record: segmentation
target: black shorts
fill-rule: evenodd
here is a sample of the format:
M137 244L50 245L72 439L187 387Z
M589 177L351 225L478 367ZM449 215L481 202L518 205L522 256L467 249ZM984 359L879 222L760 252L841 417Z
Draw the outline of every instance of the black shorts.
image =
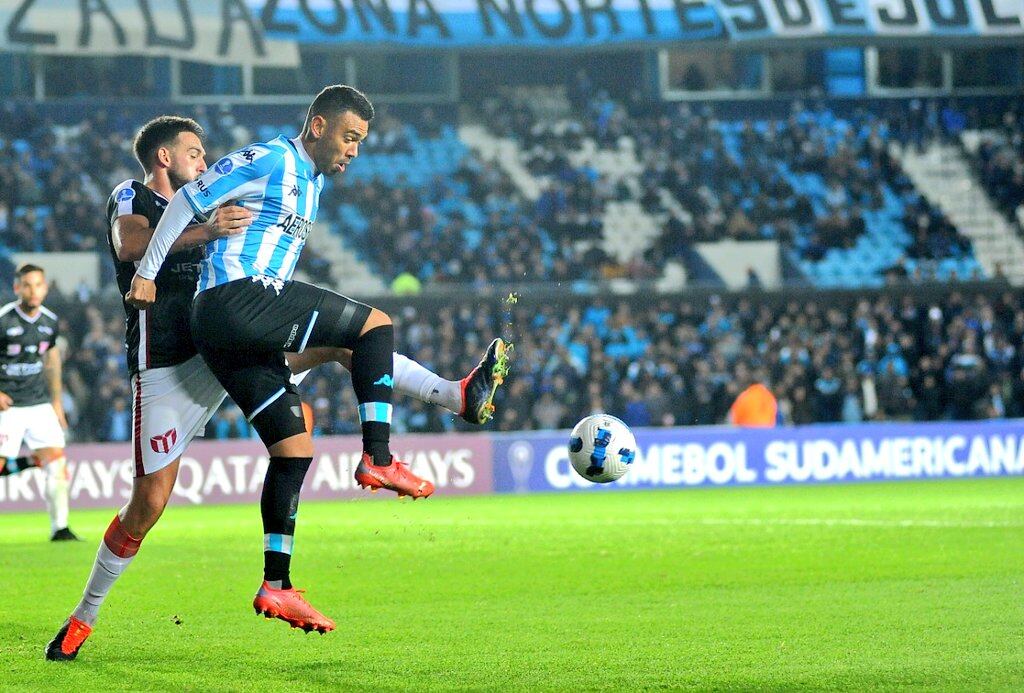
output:
M326 346L352 348L372 308L331 291L300 282L251 277L237 280L200 292L193 301L191 327L194 342L213 373L269 446L266 424L262 424L255 418L285 395L297 405L297 392L290 382L291 373L284 356L285 352L300 352L309 347ZM295 422L289 422L288 430L298 427L291 436L305 429L300 415Z

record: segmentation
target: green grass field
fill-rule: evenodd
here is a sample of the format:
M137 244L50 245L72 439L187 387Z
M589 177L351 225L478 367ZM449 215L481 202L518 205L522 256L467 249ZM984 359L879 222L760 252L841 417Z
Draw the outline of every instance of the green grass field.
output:
M73 664L44 662L43 647L76 602L110 512L75 512L72 526L89 540L77 545L50 545L43 514L0 516L5 597L0 603L0 685L12 689L96 690L521 689L881 689L1024 690L1024 478L939 482L432 499L422 502L307 503L301 508L292 576L313 604L338 621L338 631L321 637L255 616L249 603L260 581L262 533L257 506L170 508L110 597L95 632Z

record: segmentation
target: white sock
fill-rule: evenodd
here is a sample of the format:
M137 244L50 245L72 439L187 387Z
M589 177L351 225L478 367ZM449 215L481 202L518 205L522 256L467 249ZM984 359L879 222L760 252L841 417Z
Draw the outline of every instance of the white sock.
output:
M443 407L454 413L460 413L463 405L460 382L447 380L434 373L415 361L397 352L393 354L393 373L395 390L409 396L425 402Z
M51 523L51 532L66 528L68 524L69 503L68 499L69 485L66 458L60 457L50 462L45 465L46 480L45 487L45 500Z
M91 626L95 624L100 607L117 579L133 560L134 556L121 557L113 553L106 544L105 540L101 540L100 546L87 584L80 602L73 612L75 617Z

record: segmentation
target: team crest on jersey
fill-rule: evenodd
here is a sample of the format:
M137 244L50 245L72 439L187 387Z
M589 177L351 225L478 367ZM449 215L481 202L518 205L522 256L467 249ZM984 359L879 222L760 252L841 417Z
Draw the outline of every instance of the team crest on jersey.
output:
M175 444L177 440L177 432L175 427L164 433L150 438L151 449L157 453L168 453Z
M116 202L125 202L134 198L136 193L132 187L128 187L119 191L115 197Z
M53 328L44 325L37 328L40 333L44 334L53 335Z
M19 336L24 334L24 330L21 326L17 326L6 329L6 335L12 337Z
M226 175L232 171L234 167L233 163L230 158L226 157L220 160L215 164L214 169L219 175Z

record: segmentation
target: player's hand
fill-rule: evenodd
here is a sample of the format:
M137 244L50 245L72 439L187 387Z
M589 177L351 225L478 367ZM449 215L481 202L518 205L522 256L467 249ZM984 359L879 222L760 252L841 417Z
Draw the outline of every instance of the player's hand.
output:
M125 296L125 301L131 306L139 310L145 310L152 306L156 300L156 286L155 281L144 278L137 274L133 277L130 290Z
M211 239L239 234L244 232L252 222L252 212L246 208L231 204L226 204L214 210L206 223Z
M4 411L10 408L13 404L13 399L8 395L6 393L0 392L0 411Z
M52 404L54 409L59 423L64 430L68 430L68 425L62 403L60 399L53 399Z

